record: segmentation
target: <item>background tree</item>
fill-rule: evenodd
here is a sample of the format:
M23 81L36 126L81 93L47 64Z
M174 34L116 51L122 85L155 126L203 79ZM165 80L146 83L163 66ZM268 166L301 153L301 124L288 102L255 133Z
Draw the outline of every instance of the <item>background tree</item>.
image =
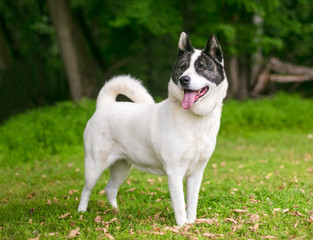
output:
M89 52L88 46L82 33L81 28L76 19L73 15L71 5L71 1L57 0L47 0L50 15L55 31L66 71L67 78L69 83L71 98L75 100L81 99L83 96L92 98L96 96L99 88L98 79L99 76L98 71L99 70L96 63Z

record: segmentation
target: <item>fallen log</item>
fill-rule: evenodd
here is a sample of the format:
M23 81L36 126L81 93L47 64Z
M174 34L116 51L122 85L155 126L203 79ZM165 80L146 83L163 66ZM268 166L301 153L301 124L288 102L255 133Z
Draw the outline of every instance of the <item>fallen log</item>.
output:
M268 63L265 67L263 71L258 76L256 84L252 92L252 96L258 96L261 92L265 90L269 83L270 82L288 83L292 82L297 83L301 83L307 81L313 80L313 68L291 64L291 63L282 62L276 58L271 58Z

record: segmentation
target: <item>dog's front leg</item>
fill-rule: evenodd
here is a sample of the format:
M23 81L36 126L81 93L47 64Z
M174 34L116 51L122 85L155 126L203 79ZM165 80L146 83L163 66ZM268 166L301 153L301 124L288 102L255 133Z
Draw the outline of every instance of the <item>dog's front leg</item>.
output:
M187 178L186 184L187 190L187 223L192 223L196 220L197 214L198 197L201 184L203 176L203 174L204 166L203 169L199 169L195 171L190 175Z
M186 215L185 204L183 186L183 176L177 176L177 174L168 174L168 183L171 200L172 207L174 211L176 221L177 225L182 226L186 223Z

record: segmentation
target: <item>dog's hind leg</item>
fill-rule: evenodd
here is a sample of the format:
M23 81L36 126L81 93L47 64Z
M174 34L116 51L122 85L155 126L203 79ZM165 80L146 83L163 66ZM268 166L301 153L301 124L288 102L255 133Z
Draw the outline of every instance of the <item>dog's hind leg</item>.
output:
M105 164L100 161L98 161L90 156L86 155L85 160L85 183L81 196L80 205L79 203L78 211L86 211L87 209L88 203L90 196L91 192L98 180L102 173L108 166L109 165Z
M129 165L125 160L119 160L114 163L110 168L110 178L108 183L106 187L105 188L106 195L109 202L113 207L117 208L117 203L116 199L119 187L126 179L130 171L131 167L130 163Z

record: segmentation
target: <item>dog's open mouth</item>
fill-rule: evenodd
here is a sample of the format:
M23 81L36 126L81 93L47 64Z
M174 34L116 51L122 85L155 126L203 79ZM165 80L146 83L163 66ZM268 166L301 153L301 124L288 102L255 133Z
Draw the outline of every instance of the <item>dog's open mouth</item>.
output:
M184 91L184 97L182 101L182 106L184 109L188 109L196 102L208 92L209 88L209 87L206 86L206 87L199 89L201 90L195 91L194 91L186 89Z

